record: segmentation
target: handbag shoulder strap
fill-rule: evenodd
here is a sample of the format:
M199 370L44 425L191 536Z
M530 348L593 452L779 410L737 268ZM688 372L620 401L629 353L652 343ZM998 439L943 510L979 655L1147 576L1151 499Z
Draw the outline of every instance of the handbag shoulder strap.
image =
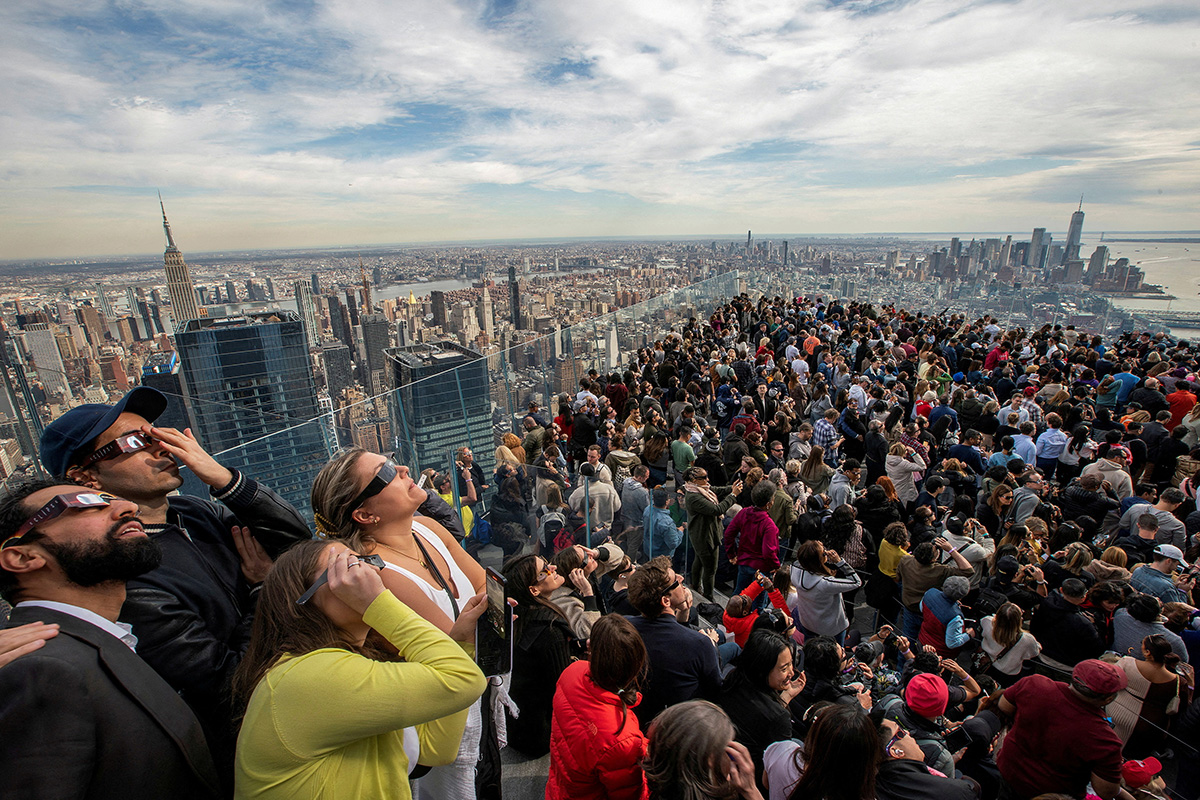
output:
M448 583L442 575L439 568L434 560L430 556L420 536L414 533L413 537L416 542L427 565L431 573L440 587L445 591L450 601L454 614L456 620L460 612L459 606L457 601L450 589Z

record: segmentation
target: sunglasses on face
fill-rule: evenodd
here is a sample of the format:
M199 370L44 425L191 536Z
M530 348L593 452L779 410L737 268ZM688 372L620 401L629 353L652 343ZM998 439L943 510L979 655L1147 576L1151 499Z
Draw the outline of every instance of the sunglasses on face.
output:
M367 485L356 497L349 506L346 513L346 520L349 521L352 513L368 500L383 491L397 476L397 467L390 454Z
M549 577L556 572L556 568L550 563L546 562L544 566L539 571L536 576L535 584L541 582Z
M139 432L118 436L114 441L95 450L77 466L81 469L86 468L100 461L116 457L120 455L135 452L149 448L158 440Z
M113 495L91 491L77 491L55 496L29 518L9 537L0 545L0 549L16 543L23 538L37 526L58 517L69 509L101 507L109 506L116 499Z
M296 602L297 605L304 605L309 601L321 586L325 585L328 581L329 576L328 569L325 569L317 579L304 593ZM379 569L383 569L385 565L383 558L376 554L366 555L356 554L358 561L375 567Z
M889 741L885 749L890 749L893 744L909 736L909 731L901 727L897 726L896 732Z
M681 577L677 576L676 580L671 584L663 589L660 593L660 596L668 595L681 586L684 580Z

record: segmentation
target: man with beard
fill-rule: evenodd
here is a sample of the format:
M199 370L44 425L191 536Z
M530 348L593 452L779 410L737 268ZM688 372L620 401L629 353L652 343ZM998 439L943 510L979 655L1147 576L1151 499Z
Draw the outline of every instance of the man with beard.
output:
M171 687L137 656L138 639L129 627L116 621L126 595L126 582L157 567L163 552L138 519L138 504L78 486L35 480L0 497L0 594L15 606L9 626L39 622L59 626L59 635L0 669L0 730L7 732L0 753L5 798L212 798L220 796L219 783L199 722Z
M222 779L232 788L232 762L236 739L228 697L228 683L247 646L258 587L273 559L293 543L310 538L310 531L298 513L278 495L248 477L221 465L186 431L151 426L166 407L166 398L156 390L139 386L113 406L90 404L73 408L46 427L41 440L42 461L48 471L92 489L111 493L136 503L147 534L162 547L162 566L132 579L120 618L138 629L140 656L178 691L200 719ZM180 463L210 487L211 500L170 494L181 486Z

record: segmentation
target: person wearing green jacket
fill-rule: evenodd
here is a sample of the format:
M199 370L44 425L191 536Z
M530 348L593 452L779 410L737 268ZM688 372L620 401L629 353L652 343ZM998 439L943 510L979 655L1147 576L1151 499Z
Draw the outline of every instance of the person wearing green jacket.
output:
M685 492L684 507L688 514L688 533L695 555L691 577L693 587L706 598L712 598L718 558L718 549L721 542L723 531L720 521L725 512L736 502L736 497L743 487L741 479L731 486L716 490L709 485L707 470L701 467L692 467L685 474ZM723 501L717 502L717 491L727 492Z

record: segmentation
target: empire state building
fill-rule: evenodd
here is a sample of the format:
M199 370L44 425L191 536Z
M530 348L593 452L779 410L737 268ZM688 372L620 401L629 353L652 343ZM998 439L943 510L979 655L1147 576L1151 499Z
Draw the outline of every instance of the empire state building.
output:
M171 303L174 326L178 331L189 320L207 317L206 309L200 308L197 302L195 289L182 253L176 246L160 195L160 206L163 216L163 225L167 239L167 245L164 255L164 260L168 291Z

